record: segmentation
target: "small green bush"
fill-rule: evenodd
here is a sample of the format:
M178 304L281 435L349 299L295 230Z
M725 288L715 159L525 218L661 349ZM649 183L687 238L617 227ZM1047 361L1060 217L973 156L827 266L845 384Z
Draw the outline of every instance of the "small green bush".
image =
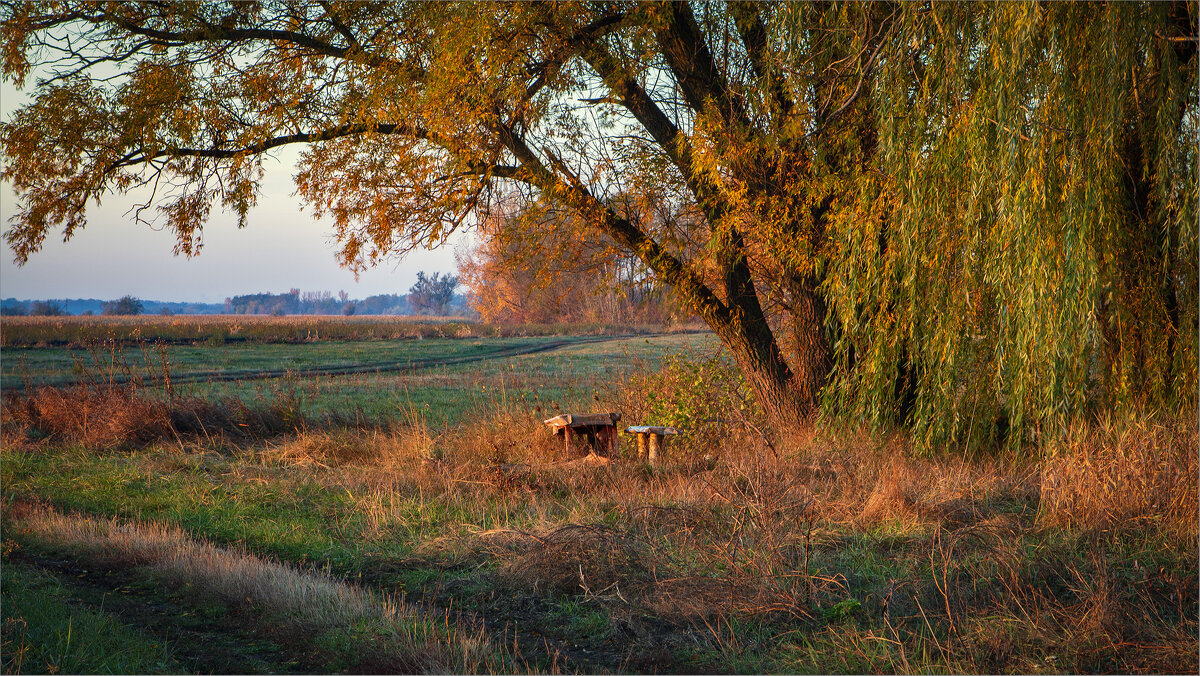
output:
M720 356L700 357L684 354L673 354L667 356L658 372L638 378L634 389L640 393L641 400L632 407L639 414L633 424L664 425L678 428L681 434L671 440L672 448L694 454L702 449L706 452L727 447L731 437L743 434L748 425L759 425L761 414L752 391L739 370Z

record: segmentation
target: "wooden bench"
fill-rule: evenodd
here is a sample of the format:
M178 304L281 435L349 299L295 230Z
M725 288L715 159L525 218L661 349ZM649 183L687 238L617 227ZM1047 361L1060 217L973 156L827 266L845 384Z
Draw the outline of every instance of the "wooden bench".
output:
M666 436L679 434L678 430L672 427L658 426L628 426L624 431L628 434L637 434L638 457L652 465L657 464L660 455L665 458L665 448Z
M564 447L567 457L571 457L573 450L573 437L584 436L586 446L589 450L598 454L614 457L618 454L619 440L616 424L621 418L621 413L616 412L589 414L577 414L567 413L545 420L544 423L552 428L552 434L564 436Z

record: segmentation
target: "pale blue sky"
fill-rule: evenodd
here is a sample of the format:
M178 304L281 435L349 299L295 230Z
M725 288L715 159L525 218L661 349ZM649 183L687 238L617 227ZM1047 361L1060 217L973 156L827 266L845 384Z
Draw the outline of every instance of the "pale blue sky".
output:
M125 213L137 198L111 196L99 207L89 208L87 228L64 244L60 233L51 233L44 248L23 267L17 267L6 245L0 257L0 297L40 299L59 298L115 298L128 294L151 300L218 302L231 295L264 292L283 292L294 287L306 291L346 291L354 299L382 293L406 293L420 271L455 272L453 247L466 245L466 237L456 235L450 244L433 251L418 251L399 261L392 260L361 274L356 282L352 273L337 266L331 223L315 221L292 194L294 152L280 153L277 161L268 160L259 205L249 213L247 228L238 231L235 217L215 209L206 229L202 254L190 259L173 255L174 236L136 223ZM6 82L0 85L0 114L5 120L26 98ZM17 201L9 184L0 184L0 214L5 231Z

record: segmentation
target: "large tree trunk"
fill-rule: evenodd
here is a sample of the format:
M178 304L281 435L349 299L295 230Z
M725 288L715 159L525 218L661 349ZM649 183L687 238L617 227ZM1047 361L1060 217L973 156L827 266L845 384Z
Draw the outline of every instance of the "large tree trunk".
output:
M749 323L736 320L731 322L709 322L710 326L718 336L753 389L757 400L774 426L781 428L790 428L804 423L813 411L812 401L801 393L794 373L786 361L765 321Z
M832 365L832 356L825 330L827 307L824 297L819 293L817 281L810 277L794 278L790 280L792 303L791 311L793 342L793 352L791 363L794 373L795 388L799 396L811 409L815 409L820 392L826 381Z
M724 267L724 286L729 313L705 318L729 351L754 390L758 401L777 428L790 428L806 423L815 411L817 396L829 370L829 352L824 333L825 305L814 284L799 284L794 291L796 304L793 309L797 354L789 364L763 310L744 251L746 246L735 227L729 242L729 256Z

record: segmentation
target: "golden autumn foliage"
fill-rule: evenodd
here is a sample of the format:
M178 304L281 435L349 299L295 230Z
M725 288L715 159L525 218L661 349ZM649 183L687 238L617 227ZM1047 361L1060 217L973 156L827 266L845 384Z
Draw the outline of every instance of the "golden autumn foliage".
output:
M570 213L534 205L526 207L514 204L494 209L476 228L476 245L457 256L462 283L467 287L472 306L484 321L502 323L603 322L660 324L684 314L667 289L661 287L636 257L622 250L609 237L578 224Z

